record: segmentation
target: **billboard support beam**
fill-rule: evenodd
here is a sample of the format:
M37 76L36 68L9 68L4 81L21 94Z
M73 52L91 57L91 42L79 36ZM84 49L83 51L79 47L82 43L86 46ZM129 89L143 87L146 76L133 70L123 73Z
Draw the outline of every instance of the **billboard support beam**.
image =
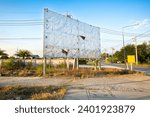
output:
M48 8L44 8L44 18L43 31L43 77L47 76L46 75L46 58L44 54L45 52L44 53L45 45L45 13L48 12Z
M99 67L99 70L101 70L101 61L102 63L101 56L101 28L99 28L99 34L100 38L99 36L100 42L100 53L99 57L100 55L99 60L99 65L98 63Z
M43 62L43 75L45 78L46 74L46 57L44 57Z
M79 67L79 58L77 58L76 61L76 68L78 71Z

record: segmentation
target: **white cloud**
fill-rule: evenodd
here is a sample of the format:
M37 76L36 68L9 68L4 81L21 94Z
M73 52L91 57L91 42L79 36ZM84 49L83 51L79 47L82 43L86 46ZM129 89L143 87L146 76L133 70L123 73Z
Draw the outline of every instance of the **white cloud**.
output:
M140 24L136 26L135 25L134 29L142 29L150 27L150 19L145 19L141 21L136 21L132 24Z

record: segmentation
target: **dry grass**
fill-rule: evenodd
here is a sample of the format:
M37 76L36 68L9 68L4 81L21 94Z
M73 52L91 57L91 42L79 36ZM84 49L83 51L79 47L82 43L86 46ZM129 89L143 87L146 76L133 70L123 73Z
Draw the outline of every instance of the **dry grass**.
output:
M110 76L119 75L132 74L136 74L139 72L125 70L114 69L108 68L106 69L99 70L87 69L71 70L67 70L63 69L65 70L59 69L55 70L51 70L47 72L47 75L53 77L51 76L56 77L63 77L61 76L66 77L81 78L88 78L97 77Z
M66 92L66 88L64 87L48 86L41 87L41 86L36 87L32 87L16 86L3 86L5 87L0 87L0 100L29 100L27 99L32 100L54 100L63 99L64 96Z
M110 76L117 75L132 74L137 72L126 71L128 70L123 70L108 68L103 69L99 70L94 70L94 68L87 68L83 69L83 68L78 70L74 69L75 70L71 69L69 70L65 68L64 68L63 64L62 66L56 67L47 67L47 72L46 70L47 77L65 77L82 78L86 78L97 77L101 77L109 75ZM1 73L2 76L17 76L21 77L34 76L43 76L43 69L42 65L37 66L36 68L32 69L27 69L27 68L15 70L3 70Z
M66 89L62 88L64 89L60 89L56 92L51 93L53 94L49 93L40 93L32 95L31 98L33 100L48 100L46 99L53 100L59 100L63 99L64 96L66 92Z

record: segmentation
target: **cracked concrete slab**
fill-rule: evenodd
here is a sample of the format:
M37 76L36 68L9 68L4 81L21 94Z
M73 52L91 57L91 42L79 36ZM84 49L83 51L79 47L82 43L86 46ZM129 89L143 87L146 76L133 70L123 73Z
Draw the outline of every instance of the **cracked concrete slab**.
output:
M65 94L64 100L129 100L127 99L139 100L143 99L148 100L150 99L150 76L146 76L137 74L132 74L128 75L124 75L108 77L90 78L81 79L63 78L48 78L28 77L0 77L0 86L17 85L37 86L44 86L51 85L60 86L64 85L67 86L68 90L66 96Z

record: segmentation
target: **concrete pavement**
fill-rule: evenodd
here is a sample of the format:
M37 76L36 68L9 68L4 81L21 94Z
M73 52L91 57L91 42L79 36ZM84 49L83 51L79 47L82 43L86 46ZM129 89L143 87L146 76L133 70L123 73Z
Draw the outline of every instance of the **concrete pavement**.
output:
M130 100L149 100L150 98L150 78L149 76L129 75L125 75L121 76L116 76L109 78L105 77L101 78L95 78L81 79L75 80L69 84L68 89L68 91L65 97L63 98L66 100Z

